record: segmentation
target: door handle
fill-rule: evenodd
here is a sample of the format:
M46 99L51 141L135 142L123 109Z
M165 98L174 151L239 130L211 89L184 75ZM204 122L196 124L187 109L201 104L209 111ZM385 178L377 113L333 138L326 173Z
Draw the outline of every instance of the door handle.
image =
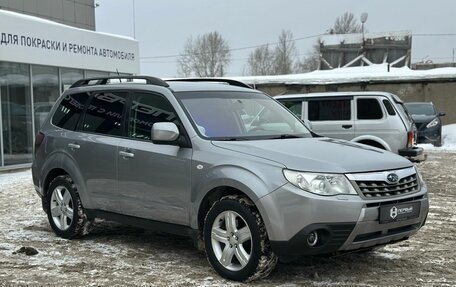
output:
M352 125L342 125L342 128L347 129L353 128L352 127Z
M119 154L119 155L124 157L127 158L132 158L134 157L134 153L132 153L124 151L120 151Z
M80 147L81 146L75 143L69 143L68 146L70 149L79 149Z

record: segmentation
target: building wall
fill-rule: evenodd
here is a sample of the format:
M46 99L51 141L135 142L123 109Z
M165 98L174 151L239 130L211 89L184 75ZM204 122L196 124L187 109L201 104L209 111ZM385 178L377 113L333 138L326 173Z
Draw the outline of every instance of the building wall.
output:
M0 9L8 10L20 13L26 14L43 18L68 25L76 27L95 31L95 9L94 0L0 0Z
M0 9L0 170L28 166L31 162L35 136L60 94L76 81L83 78L99 77L122 74L139 74L139 51L138 42L131 38L105 34L58 24L50 21L20 13ZM36 3L49 3L44 0L36 1ZM20 2L25 5L25 0Z
M443 124L449 124L456 123L456 79L441 79L443 80L429 81L392 82L364 83L352 83L332 85L304 85L268 84L259 84L254 87L263 91L272 96L287 94L338 91L383 91L390 92L399 96L404 102L421 101L432 101L435 105L438 111L446 112L446 116L442 117Z

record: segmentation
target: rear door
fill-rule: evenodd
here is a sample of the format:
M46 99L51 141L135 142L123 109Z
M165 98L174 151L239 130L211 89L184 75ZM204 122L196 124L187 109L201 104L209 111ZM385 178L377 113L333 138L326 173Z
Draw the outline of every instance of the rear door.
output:
M124 92L108 91L92 93L85 115L82 121L79 125L77 133L72 133L72 137L68 139L67 148L74 158L83 176L89 194L95 209L103 210L113 212L121 212L120 199L117 187L117 166L118 162L117 149L118 144L122 135L123 125L123 120L125 112L125 101L128 94Z
M369 96L371 97L355 96L356 111L355 132L356 137L365 136L371 136L379 138L386 142L394 152L394 148L398 145L397 141L401 141L403 137L400 136L402 126L394 110L387 99L383 97ZM386 110L387 106L390 111ZM382 100L386 100L385 104Z
M343 97L330 97L308 98L304 106L304 113L307 118L312 124L312 129L315 133L329 137L350 140L354 138L354 128L353 105L353 97Z

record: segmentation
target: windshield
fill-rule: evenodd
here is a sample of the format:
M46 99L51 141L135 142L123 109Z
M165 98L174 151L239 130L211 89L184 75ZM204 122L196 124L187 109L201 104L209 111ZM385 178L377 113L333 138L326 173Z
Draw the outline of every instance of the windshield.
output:
M266 95L254 92L219 92L209 91L207 92L183 92L175 93L188 113L195 127L202 137L217 140L243 140L306 137L311 137L309 130L288 110Z
M430 104L425 103L421 104L405 104L407 108L408 111L413 115L420 115L431 116L436 114L432 105Z

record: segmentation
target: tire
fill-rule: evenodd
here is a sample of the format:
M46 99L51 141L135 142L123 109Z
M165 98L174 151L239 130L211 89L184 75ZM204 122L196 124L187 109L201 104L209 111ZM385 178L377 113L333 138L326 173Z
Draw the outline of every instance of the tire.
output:
M434 142L434 146L437 147L441 147L442 145L442 140L440 137L438 140Z
M277 256L272 252L264 223L258 211L250 200L244 197L236 195L231 195L222 198L214 203L206 215L203 231L204 244L208 260L212 267L223 277L231 280L240 281L250 281L266 277L270 274L276 265L278 260ZM226 225L227 220L233 223ZM225 259L227 263L222 263Z
M49 223L54 232L60 237L68 239L77 238L82 236L88 234L90 223L84 210L78 194L76 186L70 177L66 175L62 175L55 178L50 184L46 194L46 207Z

